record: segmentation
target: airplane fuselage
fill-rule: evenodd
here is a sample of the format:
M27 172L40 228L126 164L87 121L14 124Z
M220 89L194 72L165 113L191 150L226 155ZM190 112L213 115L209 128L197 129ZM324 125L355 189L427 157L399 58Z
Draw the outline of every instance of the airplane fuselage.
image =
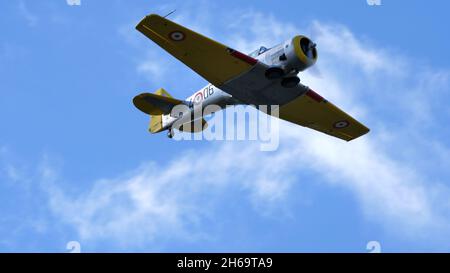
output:
M223 109L229 106L236 105L245 104L219 88L210 83L190 96L185 101L190 107L191 115L194 110L194 106L201 104L202 109L210 105L216 105ZM261 62L270 65L279 65L279 56L282 55L282 50L285 44L289 43L290 39L284 43L280 44L269 49L262 47L249 55ZM180 117L174 117L170 114L162 115L162 124L164 129L170 129L173 124Z

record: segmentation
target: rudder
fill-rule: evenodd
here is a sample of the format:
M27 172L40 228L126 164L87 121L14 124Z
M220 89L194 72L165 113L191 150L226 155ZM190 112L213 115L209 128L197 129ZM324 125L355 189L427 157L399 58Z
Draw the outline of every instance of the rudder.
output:
M162 119L162 115L151 115L150 117L149 132L153 133L157 133L162 131L163 129ZM161 88L154 93L157 95L163 96L166 97L173 98L165 89Z

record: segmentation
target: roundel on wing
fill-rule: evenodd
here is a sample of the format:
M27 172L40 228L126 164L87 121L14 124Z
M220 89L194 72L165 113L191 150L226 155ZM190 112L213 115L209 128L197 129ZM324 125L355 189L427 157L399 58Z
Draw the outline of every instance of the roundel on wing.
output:
M339 129L345 128L349 126L349 122L346 120L341 120L343 121L339 121L335 123L334 123L333 127Z
M185 34L183 32L179 31L174 31L170 33L169 34L169 38L174 41L181 41L185 39Z

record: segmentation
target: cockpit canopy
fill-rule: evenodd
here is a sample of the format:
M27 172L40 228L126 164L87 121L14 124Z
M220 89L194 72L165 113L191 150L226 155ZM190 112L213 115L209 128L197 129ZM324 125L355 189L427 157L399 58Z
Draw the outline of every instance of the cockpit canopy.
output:
M260 48L250 53L249 56L254 58L260 55L268 50L269 49L263 46L260 47Z

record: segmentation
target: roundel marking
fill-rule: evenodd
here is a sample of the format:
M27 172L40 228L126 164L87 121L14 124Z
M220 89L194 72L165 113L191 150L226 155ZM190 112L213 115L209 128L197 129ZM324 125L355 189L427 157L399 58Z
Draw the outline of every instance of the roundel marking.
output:
M179 31L174 31L170 33L169 34L169 38L174 41L181 41L185 39L185 34L183 32Z
M195 95L193 100L195 104L196 104L200 103L203 99L203 93L201 92L199 92Z
M346 120L341 120L343 121L339 121L335 123L334 123L333 127L339 129L345 128L349 126L349 122Z

